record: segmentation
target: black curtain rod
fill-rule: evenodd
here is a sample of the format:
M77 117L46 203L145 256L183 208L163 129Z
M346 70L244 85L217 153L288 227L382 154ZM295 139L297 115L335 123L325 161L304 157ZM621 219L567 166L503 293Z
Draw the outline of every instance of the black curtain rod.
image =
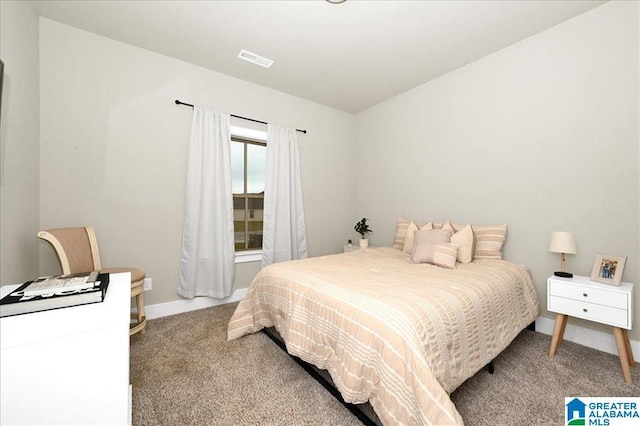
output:
M233 117L258 123L263 124L268 124L267 122L245 117L232 114L230 114L232 118ZM192 104L190 104L182 102L181 101L176 99L174 104L187 106L192 108L195 106ZM305 134L308 132L305 130L296 129L297 132L300 132Z

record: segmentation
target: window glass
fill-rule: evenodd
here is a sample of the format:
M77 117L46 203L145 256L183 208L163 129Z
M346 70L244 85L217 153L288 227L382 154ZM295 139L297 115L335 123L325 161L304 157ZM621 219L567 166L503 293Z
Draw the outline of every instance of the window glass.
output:
M258 250L262 249L265 169L266 163L266 144L233 137L232 142L232 169L234 208L234 219L235 251Z
M249 208L253 213L253 218L249 214L248 225L248 249L253 250L262 248L263 224L263 214L264 198L249 198Z
M266 147L261 145L247 144L247 193L251 193L256 194L264 192L265 180L266 152Z
M244 194L244 151L245 143L232 141L231 146L231 157L232 179L232 190L233 194Z
M243 198L234 198L234 239L235 247L236 251L241 250L245 250L246 246L247 238L245 230L245 211L244 207L245 199Z

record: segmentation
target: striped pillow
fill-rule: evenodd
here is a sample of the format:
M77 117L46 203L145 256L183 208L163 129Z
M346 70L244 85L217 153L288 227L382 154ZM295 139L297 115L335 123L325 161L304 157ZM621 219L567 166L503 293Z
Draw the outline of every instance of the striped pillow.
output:
M404 219L399 217L397 221L396 231L393 243L391 247L396 249L403 250L404 246L404 242L407 232L408 228L411 224L411 220Z
M456 261L458 249L458 244L450 243L443 243L435 246L433 256L433 264L442 267L450 269L454 269L456 265Z
M502 259L502 249L506 240L507 232L507 223L498 225L480 226L472 226L475 238L475 246L473 258L476 259Z

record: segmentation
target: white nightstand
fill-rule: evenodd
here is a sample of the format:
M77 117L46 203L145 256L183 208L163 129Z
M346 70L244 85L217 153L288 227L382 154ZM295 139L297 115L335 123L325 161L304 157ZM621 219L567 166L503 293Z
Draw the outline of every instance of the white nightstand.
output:
M356 244L354 245L352 244L351 246L347 245L344 245L344 253L360 250L361 248L360 246Z
M631 330L633 317L633 283L621 283L620 287L592 282L589 277L577 276L566 278L552 276L547 279L547 306L549 311L557 314L549 355L554 357L558 343L562 342L568 316L579 318L612 326L624 376L627 383L633 383L629 367L635 365L627 330Z

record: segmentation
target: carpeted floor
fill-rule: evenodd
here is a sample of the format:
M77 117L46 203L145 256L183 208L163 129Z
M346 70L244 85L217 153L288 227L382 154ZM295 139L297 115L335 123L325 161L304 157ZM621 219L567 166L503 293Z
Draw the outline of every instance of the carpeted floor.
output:
M231 342L226 342L226 325L237 304L230 304L148 321L146 335L137 334L131 338L131 382L133 386L133 425L361 425L358 420L263 333L256 333ZM554 359L547 356L551 336L525 330L516 339L495 361L496 372L492 376L483 370L468 380L450 396L467 425L503 425L526 424L541 425L564 424L564 396L640 396L640 367L631 368L635 383L628 385L624 382L618 357L568 342L561 344Z

